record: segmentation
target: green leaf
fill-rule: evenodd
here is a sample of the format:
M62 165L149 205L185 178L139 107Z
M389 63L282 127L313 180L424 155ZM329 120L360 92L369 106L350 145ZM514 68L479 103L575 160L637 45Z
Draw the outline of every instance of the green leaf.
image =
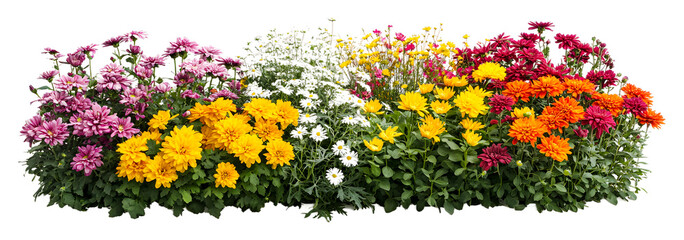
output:
M458 170L457 168L454 172L454 175L457 176L461 175L466 169L467 171L467 168L459 168Z
M445 144L446 142L447 144L451 150L455 150L459 149L458 145L453 142L449 140L444 140Z
M380 176L381 172L380 168L378 166L372 165L371 166L371 171L372 175L376 177Z
M394 174L394 172L390 167L386 166L382 168L382 174L387 178L391 178Z
M188 203L192 201L192 197L190 193L188 191L184 190L179 190L179 192L182 196L183 201L186 203Z
M452 201L446 200L444 203L444 207L445 211L451 215L453 215L454 211L454 207L452 203L450 202Z
M388 179L383 179L378 185L378 187L386 191L389 191L390 189L390 183Z
M129 213L132 218L137 218L144 215L144 205L141 203L133 199L129 198L125 198L122 202L122 208Z
M536 192L538 193L535 193L533 200L536 201L538 201L542 199L543 198L543 194L540 192Z
M419 192L423 192L429 189L429 186L420 186L416 188L416 191Z
M401 198L402 201L410 199L413 195L413 192L410 190L406 190L402 193Z
M558 183L556 185L555 183L555 188L559 191L565 193L567 192L567 190L562 184Z
M405 180L408 180L412 178L412 174L408 173L404 173L402 178Z
M398 203L394 200L390 198L389 198L385 200L384 204L384 208L386 213L389 213L393 211L398 207Z
M513 184L517 187L519 187L521 183L521 181L520 176L516 176L513 182Z
M437 206L436 200L435 200L433 196L430 196L427 198L427 202L429 205L434 207Z
M427 161L432 163L435 164L436 164L437 161L435 156L434 155L430 155L427 159Z

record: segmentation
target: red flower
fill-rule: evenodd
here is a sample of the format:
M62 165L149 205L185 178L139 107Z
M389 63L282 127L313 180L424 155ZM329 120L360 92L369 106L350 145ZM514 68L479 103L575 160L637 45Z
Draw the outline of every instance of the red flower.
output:
M541 33L542 32L545 30L554 31L549 27L556 27L550 22L533 22L531 20L528 24L531 26L527 29L529 30L532 30L537 29L537 31Z
M501 147L501 144L495 144L483 149L483 153L477 156L481 159L480 166L484 171L488 171L492 167L497 166L499 163L506 164L510 163L512 158L507 151L507 147Z

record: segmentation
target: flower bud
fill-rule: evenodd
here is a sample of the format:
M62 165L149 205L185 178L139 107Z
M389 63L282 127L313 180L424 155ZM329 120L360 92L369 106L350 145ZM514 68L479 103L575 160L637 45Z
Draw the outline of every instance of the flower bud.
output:
M522 115L525 117L530 117L533 115L531 114L532 113L526 112Z
M37 89L31 85L29 85L29 89L32 93L37 94Z
M521 160L517 160L516 163L517 166L519 167L523 166L523 164Z
M563 172L564 175L566 176L570 176L571 175L571 171L567 169L566 168Z
M190 117L191 112L188 110L189 111L185 111L182 115L182 117L187 118L189 115Z

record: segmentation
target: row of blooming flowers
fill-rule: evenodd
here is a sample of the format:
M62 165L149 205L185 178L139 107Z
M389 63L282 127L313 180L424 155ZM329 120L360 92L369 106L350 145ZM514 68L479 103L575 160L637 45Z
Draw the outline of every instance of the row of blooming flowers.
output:
M583 208L586 201L635 199L645 172L639 160L649 127L658 128L665 122L661 114L653 111L653 96L615 73L605 44L597 39L585 44L572 34L556 34L553 39L564 55L556 65L549 58L552 43L544 35L554 25L544 22L530 22L531 33L523 33L516 39L502 34L471 47L465 34L462 48L438 38L442 27L425 27L422 34L409 36L392 32L392 25L384 31L376 30L358 39L351 37L336 40L325 28L314 31L271 32L248 43L245 57L224 58L218 49L178 37L162 55L146 56L136 42L147 37L144 32L134 31L97 44L86 45L65 56L55 49L45 48L54 68L40 75L47 85L29 89L38 96L39 114L28 120L21 131L33 155L26 163L28 172L37 175L42 184L36 195L51 195L51 202L79 209L107 205L113 217L127 211L133 218L144 214L143 210L154 201L180 215L183 209L218 216L225 205L256 211L268 202L290 206L315 203L308 215L330 219L332 212L344 213L346 208L364 208L379 204L389 212L400 206L439 207L451 213L465 205L508 206L519 210L532 203L540 210L572 211ZM109 63L93 74L93 59L99 47L114 49ZM158 69L173 61L173 76L157 76Z

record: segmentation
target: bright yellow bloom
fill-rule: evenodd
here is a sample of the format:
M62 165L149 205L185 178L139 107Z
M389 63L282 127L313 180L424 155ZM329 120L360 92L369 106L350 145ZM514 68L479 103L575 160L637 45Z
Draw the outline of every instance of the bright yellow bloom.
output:
M377 138L378 137L374 137L370 142L366 140L363 140L365 146L370 150L376 152L381 151L383 146L383 142L382 140Z
M154 159L147 164L144 170L144 174L147 182L155 181L155 188L159 188L162 186L169 188L171 187L170 183L174 181L178 178L177 172L173 165L164 160L162 154L158 154Z
M383 75L386 76L391 76L391 74L389 70L387 69L383 69L382 72Z
M384 113L385 112L379 111L382 107L382 104L376 99L366 102L363 108L364 112L369 113L374 113L380 115Z
M424 116L425 113L427 113L427 109L426 105L428 100L416 92L408 92L399 96L401 100L399 104L398 108L403 110L416 111L420 116Z
M438 114L444 114L446 113L454 107L447 101L443 101L435 100L437 101L433 101L430 105L434 112Z
M259 155L260 153L265 147L262 140L258 136L250 134L246 134L239 137L238 139L231 143L229 150L230 153L239 158L239 160L249 168L252 164L261 162Z
M207 119L205 115L208 111L208 107L199 103L195 103L195 106L189 110L190 114L187 118L190 122L200 119L200 121L206 124L207 124Z
M153 116L148 123L149 129L157 129L164 130L168 128L166 126L169 120L173 119L179 115L177 114L172 116L171 117L169 110L164 111L158 111L158 113L154 115Z
M482 98L491 97L493 94L493 92L484 90L478 86L472 87L474 86L468 86L466 89L466 91L470 92Z
M160 133L157 131L144 131L146 132L142 132L139 137L145 139L145 141L150 140L155 140L158 145L161 141L161 133Z
M434 140L433 141L433 143L441 141L440 140L438 136L438 135L446 131L444 127L444 123L438 118L436 119L429 115L428 115L423 119L421 120L423 124L419 125L419 129L422 136L426 138Z
M293 146L288 142L279 139L277 140L270 141L266 146L267 153L264 154L267 160L266 164L271 164L274 170L279 165L281 166L286 165L290 165L289 161L293 160L295 156L293 150Z
M402 84L401 87L403 89L405 89L409 86L406 84Z
M472 75L475 81L479 82L485 79L489 79L504 80L506 76L506 69L497 63L487 62L478 66L477 70L473 71Z
M479 130L485 127L483 124L477 121L473 121L472 119L463 119L460 123L466 130L470 130L475 131Z
M377 125L377 126L380 130L379 136L380 138L393 144L394 144L394 138L400 136L404 134L402 133L397 133L398 126L394 126L394 127L391 126L384 130L379 126L381 125Z
M131 158L140 159L132 155L140 154L145 155L141 152L144 152L148 150L147 143L147 139L139 136L135 136L117 145L118 147L116 151L122 154L121 160L128 160L126 159Z
M208 105L202 105L199 103L195 103L195 106L189 110L190 114L188 118L191 122L199 119L202 123L207 124L212 124L224 118L229 114L236 111L236 105L229 99L219 98L215 100L215 101Z
M282 139L283 131L278 128L275 121L270 120L270 121L260 118L257 119L253 129L252 133L257 135L264 141L270 141L278 139Z
M457 77L454 76L454 77L445 76L443 80L444 80L444 84L449 87L462 87L468 85L468 81L467 76Z
M455 93L452 88L448 87L444 88L439 88L435 89L435 93L436 97L442 100L447 100L451 99L454 95Z
M470 146L476 146L481 139L482 137L478 134L474 133L474 131L470 130L469 130L462 134L462 136Z
M213 125L213 129L207 137L208 138L207 142L212 144L212 147L215 148L226 150L228 149L231 143L241 136L248 133L252 131L252 126L246 123L234 115L234 116L219 121Z
M213 175L215 179L215 187L218 188L218 186L231 188L235 189L236 187L237 179L240 177L234 165L228 162L222 162L218 164L217 169L216 168L217 173Z
M298 126L299 111L296 108L292 107L291 102L287 101L277 100L276 105L276 121L280 123L281 129L285 129L291 124L295 126Z
M486 114L489 107L484 102L484 98L479 96L471 91L464 91L459 94L454 101L455 104L459 109L463 118L466 114L471 118L476 118L480 114Z
M203 138L202 134L196 131L191 127L184 126L180 129L176 126L169 136L165 137L160 150L163 155L165 160L172 166L174 166L177 171L184 172L189 166L194 168L197 165L196 160L200 160L202 151L201 142Z
M267 119L275 118L276 104L272 103L270 100L261 98L254 98L248 103L244 104L244 111L251 115L256 119L261 118Z
M516 118L525 118L523 117L535 118L535 114L534 110L533 110L528 107L523 107L525 108L514 108L513 112L510 115Z
M346 60L348 61L345 61L340 64L340 68L344 68L350 64L351 62L351 60Z
M148 162L152 161L148 156L143 153L140 155L136 155L136 157L129 157L124 160L123 156L117 167L117 177L126 177L130 181L135 179L136 182L144 182L144 170Z
M419 87L419 89L422 95L423 94L424 94L432 91L434 87L434 84L421 84Z

